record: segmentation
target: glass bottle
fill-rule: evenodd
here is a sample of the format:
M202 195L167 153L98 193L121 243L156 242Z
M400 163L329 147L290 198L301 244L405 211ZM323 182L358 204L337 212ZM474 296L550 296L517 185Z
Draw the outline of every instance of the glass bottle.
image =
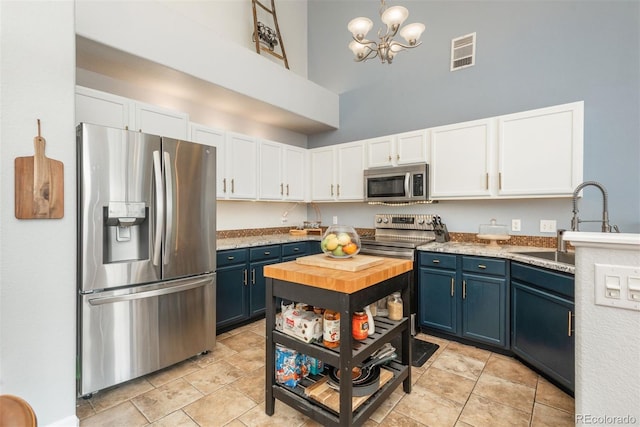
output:
M327 347L332 348L337 348L340 344L340 313L329 309L325 309L323 323L323 344Z
M403 302L401 298L400 292L394 292L389 298L387 302L387 307L389 312L387 317L391 320L398 321L402 319L403 315Z
M367 314L363 311L357 311L353 313L352 326L352 334L354 339L360 341L364 340L369 336L368 331L369 327Z

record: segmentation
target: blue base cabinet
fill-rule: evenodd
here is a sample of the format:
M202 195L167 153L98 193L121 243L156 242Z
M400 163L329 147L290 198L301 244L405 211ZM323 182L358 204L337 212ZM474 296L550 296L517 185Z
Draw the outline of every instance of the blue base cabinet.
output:
M266 282L263 271L265 265L294 260L298 257L320 252L319 241L299 241L288 243L236 249L222 250L217 252L216 321L216 332L220 333L264 315L266 304Z
M481 257L456 255L426 252L420 252L419 257L419 280L418 285L419 319L421 327L458 336L505 349L509 347L509 327L508 316L509 310L508 285L508 263L504 260Z
M571 391L575 389L574 363L575 353L574 318L574 276L563 274L514 262L512 266L512 351L528 363L542 371L558 384Z

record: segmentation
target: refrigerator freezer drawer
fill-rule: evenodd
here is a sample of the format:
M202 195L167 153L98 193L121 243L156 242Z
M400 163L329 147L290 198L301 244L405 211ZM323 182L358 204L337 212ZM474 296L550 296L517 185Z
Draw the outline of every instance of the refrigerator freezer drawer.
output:
M215 273L159 284L140 286L133 289L80 295L79 308L82 334L79 339L81 373L78 394L82 396L155 371L179 362L207 350L213 350L216 336L215 323Z

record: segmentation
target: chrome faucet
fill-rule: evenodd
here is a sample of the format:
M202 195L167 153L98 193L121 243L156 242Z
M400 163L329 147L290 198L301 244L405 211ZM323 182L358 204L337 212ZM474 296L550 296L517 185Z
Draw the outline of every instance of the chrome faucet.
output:
M576 187L573 193L573 217L571 221L571 227L572 231L579 231L579 224L583 222L602 222L602 232L610 232L614 231L619 232L617 225L612 226L609 224L608 211L608 199L607 192L603 185L595 181L586 181ZM586 186L595 186L602 192L603 202L602 220L580 220L578 216L577 200L579 192Z

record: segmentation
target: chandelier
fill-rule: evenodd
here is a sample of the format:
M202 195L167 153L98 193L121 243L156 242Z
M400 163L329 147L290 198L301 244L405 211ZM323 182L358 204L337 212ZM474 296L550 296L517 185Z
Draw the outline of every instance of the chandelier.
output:
M350 42L349 47L355 55L354 61L361 62L378 56L382 62L391 64L394 57L400 51L416 47L420 45L419 38L425 29L425 25L421 23L415 23L409 24L400 29L401 26L408 16L408 11L405 7L397 6L387 7L385 0L381 0L381 5L379 11L382 22L387 25L386 32L382 28L378 30L379 43L365 38L367 34L373 26L373 22L369 19L365 17L359 17L350 21L348 25L348 30L353 34L353 41ZM407 44L399 43L393 39L399 31L400 36L406 40Z

